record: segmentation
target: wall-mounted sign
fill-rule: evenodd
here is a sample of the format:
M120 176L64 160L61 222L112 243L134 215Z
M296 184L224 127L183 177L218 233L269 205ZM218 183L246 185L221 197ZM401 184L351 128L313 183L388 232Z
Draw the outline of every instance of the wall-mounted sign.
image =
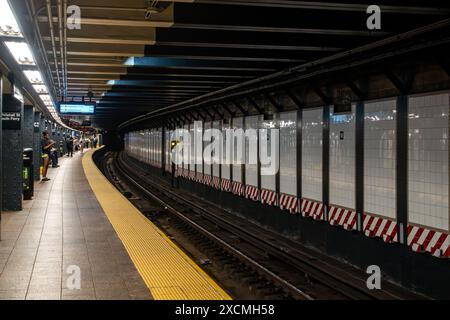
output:
M2 122L3 130L21 130L22 113L23 103L11 95L3 95L3 99Z

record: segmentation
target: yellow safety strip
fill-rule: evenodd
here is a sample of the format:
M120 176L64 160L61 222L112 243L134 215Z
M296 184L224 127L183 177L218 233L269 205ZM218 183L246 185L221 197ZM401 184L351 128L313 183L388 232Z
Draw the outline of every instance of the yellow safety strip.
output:
M186 254L124 197L103 175L92 160L93 149L83 156L82 164L85 174L94 193L108 218L124 245L133 262L153 296L157 300L231 300L230 296Z

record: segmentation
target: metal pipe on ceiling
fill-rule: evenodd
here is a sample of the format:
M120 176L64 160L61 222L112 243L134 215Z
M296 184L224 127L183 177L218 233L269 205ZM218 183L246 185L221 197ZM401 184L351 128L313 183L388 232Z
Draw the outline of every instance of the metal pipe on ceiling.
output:
M67 0L64 0L63 4L64 20L64 54L64 63L66 75L65 82L65 86L67 92L68 84L68 71L67 52L67 5Z
M55 40L53 24L52 8L51 4L51 0L46 0L46 4L48 20L49 25L52 48L55 63L55 67L58 83L58 89L59 91L58 93L60 96L61 92L61 82L59 70L57 57Z
M45 7L41 7L38 11L36 11L33 0L28 0L26 3L27 10L30 17L32 21L34 26L33 30L35 34L34 37L34 42L38 44L36 44L40 53L39 57L40 56L43 60L44 65L41 65L41 70L45 70L47 76L43 75L48 81L47 83L51 86L48 90L54 91L55 87L56 88L52 74L52 72L48 58L43 40L36 17L38 16L41 11L45 9ZM36 63L40 64L39 62Z
M66 55L64 44L63 30L62 11L63 7L62 4L62 0L58 0L57 10L58 12L58 18L59 40L60 49L61 69L62 74L63 90L62 95L63 99L66 95L67 87L66 78L67 80L65 61L65 53Z

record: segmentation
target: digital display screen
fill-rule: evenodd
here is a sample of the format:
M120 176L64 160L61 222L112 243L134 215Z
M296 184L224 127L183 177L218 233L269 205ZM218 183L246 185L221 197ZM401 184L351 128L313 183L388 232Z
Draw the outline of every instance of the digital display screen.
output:
M60 104L60 113L63 114L70 114L89 115L93 115L95 112L95 105L91 104Z

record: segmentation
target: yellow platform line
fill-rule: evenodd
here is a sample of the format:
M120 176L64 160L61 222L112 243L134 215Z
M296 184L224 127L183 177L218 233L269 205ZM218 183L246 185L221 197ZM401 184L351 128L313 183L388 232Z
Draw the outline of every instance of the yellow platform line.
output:
M187 255L124 197L103 175L92 160L93 151L89 150L83 157L82 163L85 174L94 193L108 218L124 245L138 271L155 299L160 300L231 300L230 296Z

